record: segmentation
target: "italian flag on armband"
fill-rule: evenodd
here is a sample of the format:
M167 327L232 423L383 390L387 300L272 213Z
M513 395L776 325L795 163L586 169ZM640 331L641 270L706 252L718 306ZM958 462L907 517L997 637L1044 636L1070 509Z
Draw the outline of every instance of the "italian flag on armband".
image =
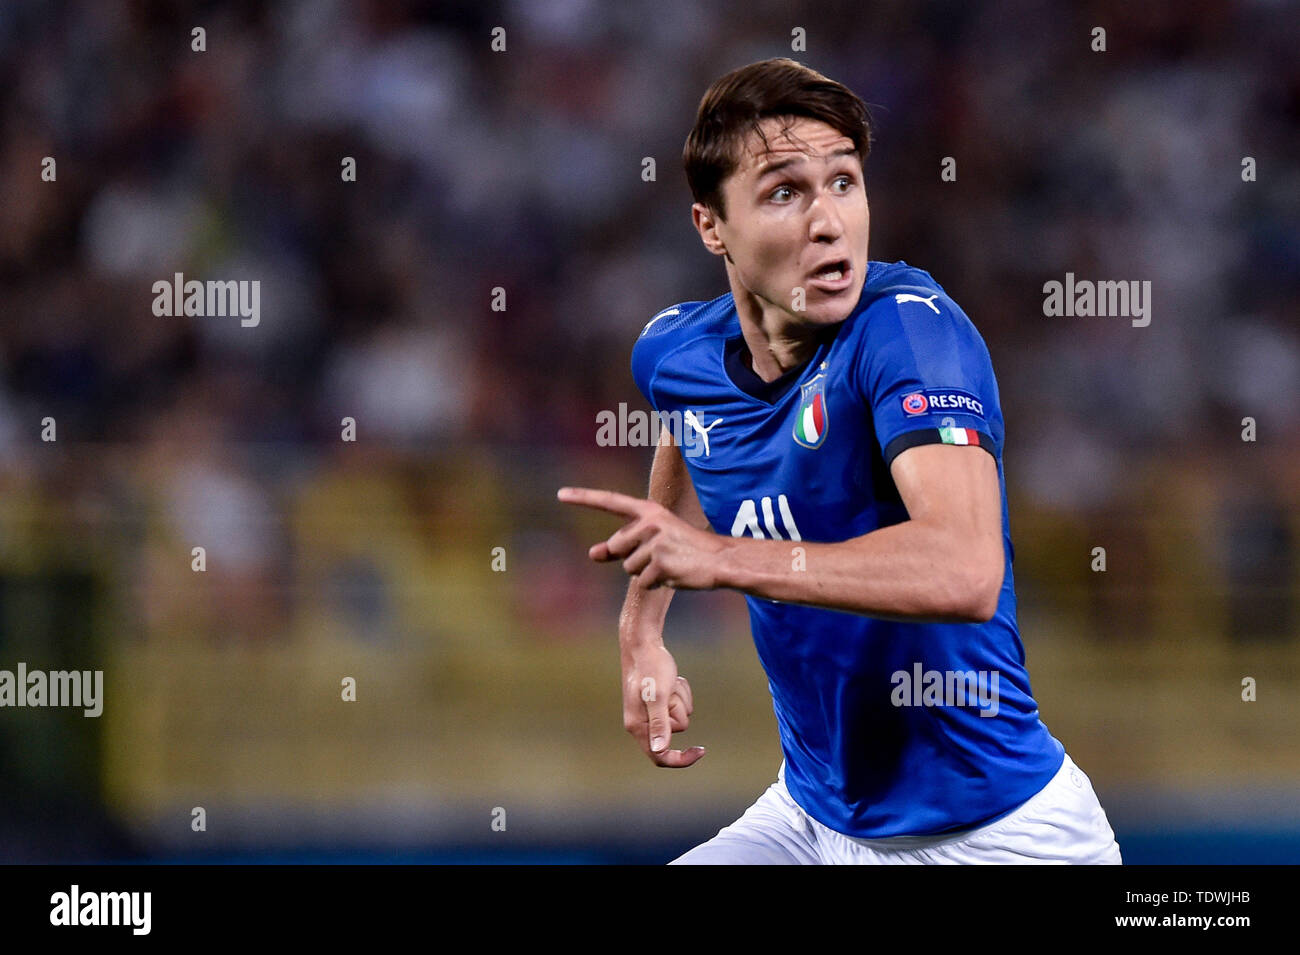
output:
M972 445L976 446L980 444L978 432L972 429L952 427L939 428L942 443L957 445Z

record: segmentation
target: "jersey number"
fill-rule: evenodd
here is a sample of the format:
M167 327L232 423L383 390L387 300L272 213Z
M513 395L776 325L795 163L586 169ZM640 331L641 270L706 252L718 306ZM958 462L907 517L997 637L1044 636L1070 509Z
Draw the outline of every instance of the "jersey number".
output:
M752 499L745 499L740 506L731 529L731 537L742 537L747 533L757 539L771 538L777 540L789 539L795 541L800 541L801 537L792 515L786 495L779 494L776 501L776 509L786 530L785 537L778 529L772 498L765 496L757 503ZM759 522L760 508L763 522L761 529Z

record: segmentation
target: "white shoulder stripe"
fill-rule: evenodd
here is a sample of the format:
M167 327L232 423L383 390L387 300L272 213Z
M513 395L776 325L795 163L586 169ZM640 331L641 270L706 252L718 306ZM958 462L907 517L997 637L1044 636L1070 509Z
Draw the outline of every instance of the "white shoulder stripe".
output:
M672 315L679 314L680 308L674 307L662 312L654 316L644 327L641 334L644 335L655 322L664 317Z

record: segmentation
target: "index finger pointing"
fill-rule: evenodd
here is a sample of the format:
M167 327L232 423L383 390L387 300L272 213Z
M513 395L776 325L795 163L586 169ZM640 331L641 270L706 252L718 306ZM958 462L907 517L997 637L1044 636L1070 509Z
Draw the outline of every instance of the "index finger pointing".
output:
M560 502L575 504L601 510L621 516L630 517L638 516L649 501L612 491L584 488L564 487L557 490L557 498Z

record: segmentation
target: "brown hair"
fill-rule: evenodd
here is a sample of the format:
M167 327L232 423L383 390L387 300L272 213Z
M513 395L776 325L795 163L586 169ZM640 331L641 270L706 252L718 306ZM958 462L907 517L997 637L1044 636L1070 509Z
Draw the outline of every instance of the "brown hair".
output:
M725 221L722 182L738 168L741 148L750 129L769 147L759 123L767 117L803 117L822 121L850 139L864 163L870 150L871 126L865 103L847 87L787 57L759 61L732 71L716 80L701 99L694 125L685 143L683 158L687 179L695 201L704 204Z

